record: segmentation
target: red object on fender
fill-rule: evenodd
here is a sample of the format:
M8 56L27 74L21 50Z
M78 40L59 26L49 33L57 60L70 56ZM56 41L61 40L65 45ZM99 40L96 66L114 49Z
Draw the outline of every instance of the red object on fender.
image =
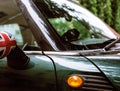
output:
M16 41L13 35L7 32L1 31L0 32L0 58L6 57L10 52L10 51L16 47Z

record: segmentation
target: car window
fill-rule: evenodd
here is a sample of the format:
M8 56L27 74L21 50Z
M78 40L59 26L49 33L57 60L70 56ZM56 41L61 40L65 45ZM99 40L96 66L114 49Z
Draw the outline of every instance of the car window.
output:
M13 34L16 40L18 46L22 49L27 48L27 50L32 50L28 48L27 47L27 46L31 46L32 49L32 45L34 47L38 47L37 43L32 33L28 27L26 28L22 26L20 26L20 25L16 23L17 24L8 24L0 25L0 31L3 31Z
M50 22L53 26L60 36L64 36L64 34L68 32L72 29L76 29L74 30L78 31L79 35L77 36L76 40L80 39L95 38L101 38L100 35L96 35L92 34L92 31L88 32L89 28L89 26L87 24L85 25L84 26L85 22L84 23L84 24L81 22L80 22L74 18L70 21L67 21L64 17L62 18L53 18L49 19Z
M18 24L3 24L5 25L0 25L0 31L3 31L13 34L17 42L17 45L23 45L24 44L23 41L24 43L23 39L20 28Z
M72 43L73 44L82 45L95 43L104 42L104 38L103 40L104 37L100 34L96 32L96 33L92 31L89 31L90 29L89 25L83 21L82 22L77 20L78 19L72 18L71 21L66 20L64 17L59 17L61 18L52 18L48 19L49 21L55 29L60 36L66 41L68 41ZM89 40L89 42L85 42L87 41Z
M40 49L40 48L37 43L32 32L31 33L31 29L29 27L29 25L28 25L26 20L21 12L20 8L18 8L17 3L13 0L9 0L7 1L10 5L9 4L9 9L8 7L4 5L4 8L0 3L0 31L5 31L9 33L13 34L17 42L17 44L21 49L26 50L31 50ZM5 3L3 2L2 2L3 4Z
M63 1L59 0L58 2L53 0L42 0L44 1L38 0L33 0L38 8L44 15L46 18L61 37L63 37L63 39L67 40L72 43L74 43L73 42L78 45L82 43L83 45L88 43L87 39L88 41L89 39L89 44L93 44L94 42L103 43L101 42L108 40L106 39L116 38L116 37L108 28L103 22L94 16L88 11L82 7L77 5L76 6L72 6L75 5L71 3L66 1L66 3ZM74 34L73 35L74 31L78 31L79 34L76 37L76 33ZM70 29L70 33L69 31ZM108 33L109 31L109 35ZM70 34L72 35L69 35ZM76 43L75 42L76 40Z

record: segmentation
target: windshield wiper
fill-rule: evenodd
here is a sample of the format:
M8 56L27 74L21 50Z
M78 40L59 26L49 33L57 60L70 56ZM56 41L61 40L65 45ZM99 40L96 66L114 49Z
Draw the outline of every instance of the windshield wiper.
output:
M120 42L120 37L118 37L118 38L109 44L107 45L103 48L105 52L106 51L110 49L110 48L114 46L114 44L118 42L119 40Z

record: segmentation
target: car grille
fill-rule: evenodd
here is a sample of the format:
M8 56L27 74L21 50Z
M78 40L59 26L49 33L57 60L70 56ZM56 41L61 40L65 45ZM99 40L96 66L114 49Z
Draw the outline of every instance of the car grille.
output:
M84 78L84 83L82 88L81 89L80 87L81 91L115 91L115 90L112 85L105 76L104 76L100 73L93 72L95 73L91 72L93 73L89 72L91 73L87 72L84 72L79 75Z

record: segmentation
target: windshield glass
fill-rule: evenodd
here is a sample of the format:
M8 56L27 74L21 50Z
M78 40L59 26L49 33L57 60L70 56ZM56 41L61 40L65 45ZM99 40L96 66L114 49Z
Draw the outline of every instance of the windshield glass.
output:
M35 3L39 9L40 10L41 10L44 15L49 22L61 37L67 41L74 44L90 44L100 42L100 43L106 40L107 39L114 39L118 38L116 36L103 22L92 14L87 10L82 7L81 6L71 2L68 0L34 0Z

